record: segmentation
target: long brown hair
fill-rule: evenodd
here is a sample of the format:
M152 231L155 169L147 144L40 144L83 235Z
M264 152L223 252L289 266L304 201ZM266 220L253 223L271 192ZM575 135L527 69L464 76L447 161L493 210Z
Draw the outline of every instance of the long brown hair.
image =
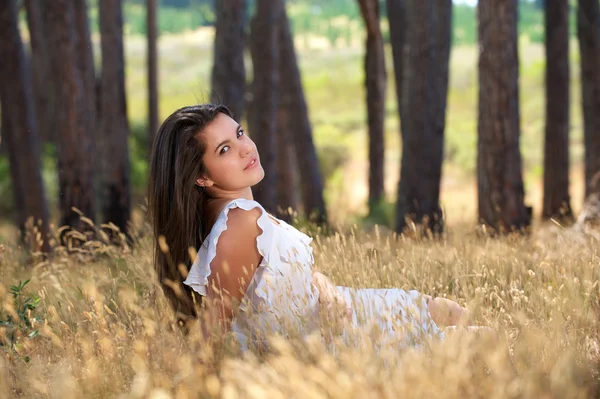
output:
M154 266L164 292L178 318L183 321L197 316L194 302L195 296L191 289L182 284L183 277L190 268L191 260L189 252L190 248L198 249L207 234L205 207L206 197L205 190L195 184L196 180L206 173L203 158L206 148L199 136L206 126L221 113L232 116L228 108L222 105L204 104L181 108L173 113L163 122L156 135L151 152L148 191L148 210L154 233L155 247Z

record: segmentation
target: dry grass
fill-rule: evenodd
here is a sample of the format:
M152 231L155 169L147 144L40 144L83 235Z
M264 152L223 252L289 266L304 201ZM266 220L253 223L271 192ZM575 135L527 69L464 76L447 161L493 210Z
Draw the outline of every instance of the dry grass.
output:
M318 237L315 242L316 265L341 285L364 287L400 287L453 298L473 309L478 323L497 328L499 339L469 334L454 334L423 349L399 350L387 347L376 353L371 347L341 346L335 354L328 353L318 337L310 337L303 341L275 339L273 354L239 354L232 346L223 357L210 351L194 325L186 338L172 322L172 316L154 281L149 240L143 238L133 251L99 246L89 253L59 253L52 261L25 268L23 254L9 247L0 251L2 318L12 309L7 287L18 280L33 279L28 287L43 298L34 313L45 320L37 325L40 335L32 339L21 338L17 354L0 347L0 391L19 397L223 397L230 398L297 397L445 397L528 397L590 397L598 377L598 301L600 260L597 241L558 227L543 227L530 236L495 239L478 238L472 232L456 229L439 242L399 238L376 229L369 233L350 231L342 236Z

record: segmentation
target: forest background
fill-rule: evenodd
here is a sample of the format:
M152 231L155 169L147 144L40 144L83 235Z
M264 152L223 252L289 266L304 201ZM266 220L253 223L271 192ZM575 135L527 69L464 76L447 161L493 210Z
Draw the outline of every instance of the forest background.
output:
M375 214L369 214L367 201L368 193L367 109L365 101L364 28L358 2L350 0L291 0L285 5L293 31L310 119L324 183L324 194L330 220L334 222L379 224L393 228L396 195L401 155L401 144L386 7L381 7L381 29L385 44L387 79L385 110L385 201ZM451 49L441 199L447 225L477 222L477 190L476 186L478 59L476 7L468 2L454 2L452 9ZM159 107L161 120L178 107L210 100L215 14L214 4L209 0L165 0L160 2L158 15L159 47ZM544 16L541 1L519 1L518 31L519 35L521 144L526 203L533 206L535 215L541 213L544 146ZM123 5L126 93L130 135L129 140L132 200L134 206L143 204L147 177L148 116L146 74L146 20L145 1L126 0ZM575 13L571 11L570 44L571 101L570 146L572 208L577 211L583 204L583 141L580 86L579 49L576 43ZM6 150L0 153L0 231L11 237L15 209ZM59 190L55 146L46 142L42 148L42 171L50 209L56 209ZM97 1L89 1L90 27L96 62L100 62L100 45ZM24 41L28 40L26 17L22 11L20 28ZM246 52L246 69L251 77L251 59Z

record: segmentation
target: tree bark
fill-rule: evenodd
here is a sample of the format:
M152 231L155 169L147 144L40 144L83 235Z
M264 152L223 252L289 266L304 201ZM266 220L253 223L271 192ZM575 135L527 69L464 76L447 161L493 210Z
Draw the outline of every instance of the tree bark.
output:
M434 111L436 123L435 127L436 131L436 137L441 137L441 145L440 170L443 159L443 150L445 133L446 115L447 100L449 79L449 68L451 48L452 24L452 0L437 0L434 9L434 16L435 40L434 65L438 67L434 75L436 79L435 102L436 109Z
M60 107L57 108L58 130L58 143L57 148L58 158L61 223L80 229L87 228L81 221L78 213L71 209L75 207L87 217L94 220L95 214L91 150L92 150L90 133L87 129L89 116L87 106L84 77L81 72L78 59L78 36L75 30L75 13L72 1L56 0L45 4L48 20L49 51L56 88L56 98L61 99Z
M246 0L217 0L215 4L216 16L216 23L214 53L214 60L212 72L212 102L225 104L232 112L237 122L241 121L243 113L246 79L244 60L244 51L246 39L245 29L247 21Z
M327 215L323 192L323 184L317 154L312 135L312 129L309 118L308 109L305 98L292 35L288 18L284 9L280 21L279 39L281 86L281 107L285 110L287 123L282 128L288 131L289 137L292 141L298 168L303 209L307 217L319 224L327 224Z
M76 52L77 52L77 59L83 80L88 117L86 118L88 134L92 140L92 147L97 136L96 132L97 128L96 79L94 57L89 24L87 0L74 0L74 7L76 23L76 31L78 36Z
M48 231L48 211L45 192L41 176L40 147L40 142L35 121L34 103L31 72L18 29L18 14L15 0L7 0L0 3L0 60L11 60L0 63L0 97L2 101L2 108L3 120L6 124L3 128L3 133L8 149L13 187L15 194L15 204L18 210L17 226L23 231L28 218L33 217L35 226L39 224L39 228L43 242L40 248L34 236L29 244L36 250L43 249L49 250L47 235Z
M408 221L413 222L437 235L443 231L443 218L439 203L444 141L445 99L447 88L447 74L450 39L443 36L449 34L449 21L436 21L436 17L450 16L450 12L436 12L437 1L412 0L407 2L406 13L406 40L404 48L401 107L402 123L402 151L401 174L398 189L396 230L400 233L406 229ZM438 23L444 27L437 28Z
M45 2L41 2L33 0L25 0L25 4L28 28L30 37L31 57L31 67L33 75L33 89L35 101L35 109L36 123L40 137L42 142L55 142L57 129L58 129L56 116L58 103L54 97L56 90L49 59L49 53L48 46L46 6Z
M478 66L479 74L478 154L477 159L478 191L478 210L480 222L487 225L497 232L507 232L528 227L531 220L531 210L524 205L524 189L521 172L522 164L519 146L520 130L519 89L518 84L519 76L517 22L518 17L517 0L480 0L478 4L478 29L480 53Z
M148 153L151 151L154 139L159 127L158 86L158 64L157 41L158 32L157 25L157 0L147 0L147 63L148 73L147 77L148 93Z
M276 136L278 153L277 154L277 167L279 174L277 189L277 195L279 200L277 213L279 217L287 222L291 222L292 219L288 209L298 210L298 203L296 193L298 174L296 158L291 144L290 133L287 128L289 124L287 112L284 108L279 108L278 113L278 122L279 130Z
M387 14L390 33L390 41L392 52L396 92L397 110L400 122L402 119L401 108L403 68L405 36L406 34L406 23L405 19L406 13L406 0L387 0ZM401 125L398 130L401 131Z
M252 103L251 114L248 119L250 127L250 132L257 146L265 173L265 178L254 189L254 196L269 212L275 212L278 204L277 191L278 172L277 167L277 116L279 97L279 63L278 28L283 8L281 0L272 1L266 0L256 0L256 13L251 23L251 31L249 41L254 74L252 85Z
M360 9L366 27L367 35L366 39L365 74L366 98L369 130L368 134L369 138L369 206L370 212L385 197L384 184L384 167L385 163L384 142L384 132L386 85L386 75L383 40L379 24L379 0L359 0Z
M569 163L570 79L569 54L569 0L545 0L545 25L546 37L545 41L546 59L545 87L546 91L545 137L544 154L544 185L542 218L554 218L559 220L572 219L569 191Z
M99 5L102 60L101 90L102 150L103 179L100 191L103 197L102 206L104 221L114 223L122 232L127 233L131 206L128 144L129 128L127 117L127 111L125 89L125 71L123 41L123 29L122 4L120 0L103 0Z
M600 6L597 0L578 0L577 27L581 60L582 100L584 131L585 155L585 195L586 201L592 195L600 195Z

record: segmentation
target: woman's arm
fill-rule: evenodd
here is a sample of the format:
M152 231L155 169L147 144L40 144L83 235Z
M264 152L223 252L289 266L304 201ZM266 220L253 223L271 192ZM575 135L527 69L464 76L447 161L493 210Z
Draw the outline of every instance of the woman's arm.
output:
M319 292L319 297L321 321L324 327L329 327L334 334L339 335L343 330L345 322L352 321L352 309L341 293L328 277L319 272L313 272L313 283L317 288Z
M226 230L221 234L218 240L215 257L210 264L211 274L208 280L206 308L203 328L210 334L216 334L215 338L219 339L226 332L230 331L233 314L246 292L247 286L251 280L262 258L256 246L257 238L262 232L258 225L257 220L261 214L261 210L257 208L249 211L237 208L229 211Z

